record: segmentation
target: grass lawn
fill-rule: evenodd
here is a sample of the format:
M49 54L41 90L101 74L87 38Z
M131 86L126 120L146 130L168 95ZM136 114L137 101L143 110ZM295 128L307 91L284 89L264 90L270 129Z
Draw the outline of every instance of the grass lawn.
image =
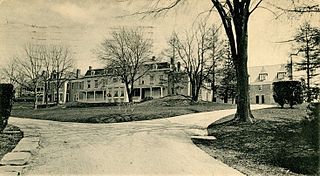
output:
M0 133L0 160L2 159L5 154L13 150L14 148L21 139L23 137L22 133L17 133L13 134L9 133ZM19 128L11 125L8 125L5 130L6 131L20 131Z
M230 122L218 123L216 122L208 127L209 134L214 136L218 139L214 141L198 140L194 140L194 143L213 157L218 159L232 167L248 175L315 175L319 174L319 151L311 146L303 136L301 121L306 114L306 105L301 105L291 109L272 108L253 111L255 118L254 124ZM230 116L225 119L230 119Z
M52 108L33 110L32 108L32 104L28 103L15 103L12 110L12 116L17 117L24 117L29 118L50 120L59 121L73 122L90 123L109 123L122 122L153 119L163 118L192 113L234 108L235 108L235 105L206 102L191 103L191 102L188 98L181 96L172 96L148 101L131 105L114 106L104 107L76 108L50 107Z

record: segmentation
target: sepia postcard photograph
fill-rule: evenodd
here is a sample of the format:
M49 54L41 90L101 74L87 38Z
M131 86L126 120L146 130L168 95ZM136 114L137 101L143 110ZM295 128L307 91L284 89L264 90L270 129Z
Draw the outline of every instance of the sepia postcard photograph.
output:
M0 176L199 176L318 176L320 172L320 0L31 0L0 0Z

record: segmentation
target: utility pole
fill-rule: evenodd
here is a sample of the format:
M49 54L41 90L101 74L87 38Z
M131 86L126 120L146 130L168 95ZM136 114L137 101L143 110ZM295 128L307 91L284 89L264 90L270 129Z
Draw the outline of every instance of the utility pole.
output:
M294 54L290 54L290 62L288 67L289 67L288 69L289 73L289 77L288 75L289 79L289 80L293 80L293 64L292 55Z

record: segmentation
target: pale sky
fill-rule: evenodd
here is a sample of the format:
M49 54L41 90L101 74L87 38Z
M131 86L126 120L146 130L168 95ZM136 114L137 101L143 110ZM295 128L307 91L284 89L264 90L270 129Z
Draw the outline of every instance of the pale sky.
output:
M83 74L89 66L97 67L103 67L93 52L113 28L124 26L144 26L147 32L151 32L154 43L153 53L156 57L166 46L166 41L174 30L178 32L183 32L192 26L199 13L210 9L212 5L210 0L201 1L189 0L184 4L165 15L157 18L148 17L143 19L139 16L119 18L119 16L127 15L149 7L150 0L40 0L0 0L0 67L4 66L13 56L23 56L23 47L26 43L35 42L60 43L69 46L73 52L73 57L76 62L76 67L81 69ZM297 27L302 24L303 20L289 19L285 15L279 19L275 20L272 13L264 9L257 9L250 18L249 35L249 66L265 65L286 63L289 58L291 44L277 43L277 42L291 39ZM318 13L310 18L314 25L320 26L320 17ZM220 22L216 14L212 14L208 23L216 22L218 26Z

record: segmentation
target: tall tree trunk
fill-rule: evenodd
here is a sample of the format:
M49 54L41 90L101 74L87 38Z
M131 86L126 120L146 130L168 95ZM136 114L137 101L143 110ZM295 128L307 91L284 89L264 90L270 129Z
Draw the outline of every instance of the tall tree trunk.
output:
M34 94L35 92L34 97L35 98L34 105L34 109L37 109L38 98L37 93L37 85L36 85L34 89ZM36 84L38 83L34 83Z
M248 62L248 25L249 13L248 9L247 9L242 12L242 13L238 14L238 18L234 17L236 37L237 45L236 44L237 53L236 58L233 58L235 63L236 70L237 84L237 95L238 99L237 104L237 111L234 119L245 122L251 122L252 124L252 119L253 117L251 113L250 104L249 86L248 73L247 60Z
M251 114L250 105L248 75L247 66L248 52L247 54L248 44L248 22L250 14L249 11L250 1L233 1L233 8L231 12L232 16L228 16L228 14L224 9L223 5L217 0L211 0L218 12L222 21L228 38L234 63L235 63L237 76L237 96L238 94L237 109L235 119L241 121L245 121L252 122L253 117ZM232 6L228 2L227 5Z
M236 64L237 70L237 106L236 119L240 121L248 122L252 122L251 116L252 118L250 107L249 88L248 80L247 63L248 62L238 62L240 63ZM242 55L243 56L239 56L239 60L241 60L240 58L242 57L242 59L246 59L247 56L242 54Z
M191 93L192 101L197 101L196 90L196 84L194 79L192 82L191 80Z
M228 103L228 90L229 92L228 88L226 88L224 94L224 103Z
M238 56L235 60L236 64L235 63L236 68L237 86L237 105L236 120L247 122L252 122L253 117L251 113L250 106L249 85L248 75L247 62L248 58L247 47L248 40L247 31L240 36L241 45L240 43L237 48L238 50Z
M196 90L195 95L195 101L198 101L199 99L199 95L201 88L202 83L201 82L197 82Z
M60 84L57 80L56 91L56 104L59 105L59 97L60 99L59 90L59 84Z
M216 48L214 40L213 42L214 38L212 41L212 81L211 85L212 95L212 102L216 102L215 93L215 68L216 64L215 57ZM213 39L215 35L215 31L213 30L212 30L213 34L212 32Z
M133 88L131 88L130 90L129 85L130 84L126 83L126 90L128 98L128 102L131 103L133 100Z
M309 46L308 31L309 27L306 31L306 49L305 53L306 51L307 67L306 71L307 73L307 102L311 102L311 96L310 81L310 59L309 50L310 50Z
M212 81L211 85L212 95L212 102L216 102L215 93L215 63L213 60L214 64L212 70ZM214 61L214 58L213 59Z
M48 81L45 81L45 88L44 86L45 90L44 93L45 93L44 97L44 101L47 109L48 105Z

